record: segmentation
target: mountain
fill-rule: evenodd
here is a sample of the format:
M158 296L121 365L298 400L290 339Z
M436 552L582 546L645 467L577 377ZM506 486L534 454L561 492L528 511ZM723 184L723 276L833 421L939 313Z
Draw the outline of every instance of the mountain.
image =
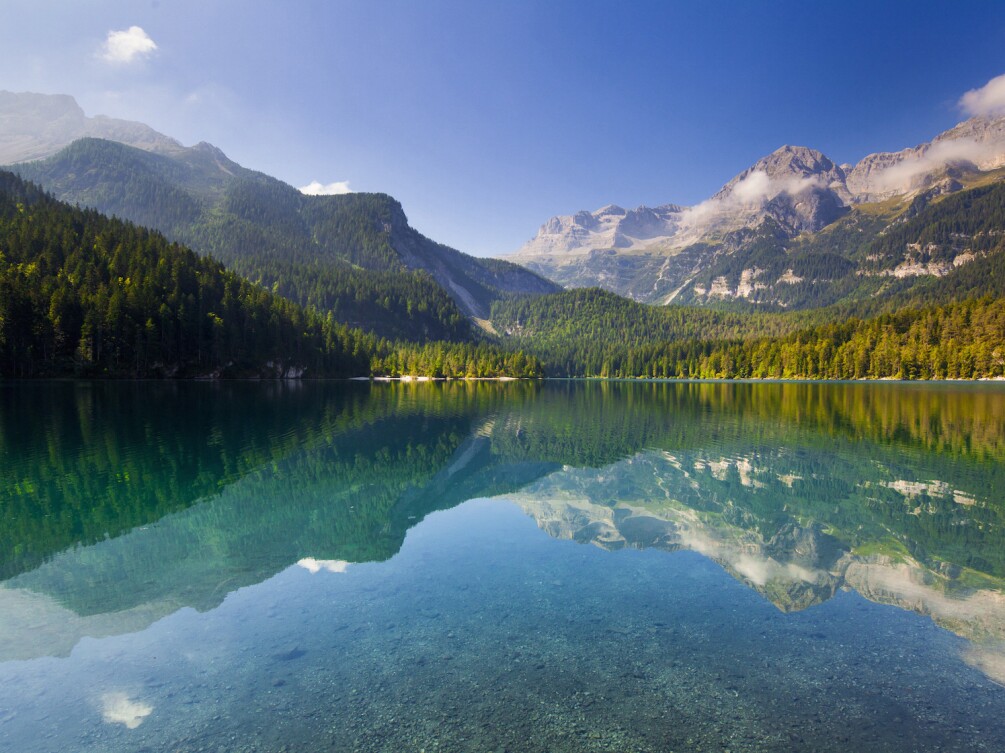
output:
M954 181L954 172L960 170L988 172L1005 166L1005 118L974 117L939 135L931 142L897 152L871 154L864 158L848 172L846 183L854 199L857 203L880 201L896 196L909 195L937 187L946 192L957 190L963 186Z
M0 359L0 375L11 377L58 376L69 374L143 377L218 374L294 376L309 370L320 375L353 376L369 372L369 354L359 333L326 321L224 269L221 264L173 244L155 232L61 203L10 173L0 172Z
M145 377L330 377L422 375L445 377L541 376L540 363L518 351L504 351L484 341L458 342L394 343L335 321L333 317L300 306L237 275L209 257L201 257L154 231L60 202L12 173L0 172L0 376L15 378L77 376Z
M756 230L732 233L730 245L703 245L706 265L677 290L672 306L645 305L596 288L496 302L490 321L508 347L519 347L541 359L549 376L654 377L895 378L916 379L1001 377L1005 346L1001 304L1005 299L1005 186L993 171L980 174L989 184L934 197L923 191L893 212L862 204L819 232L792 238L770 217Z
M415 340L471 338L468 316L485 318L492 302L508 294L553 292L558 287L513 263L475 258L427 239L410 226L399 202L383 194L350 194L338 196L307 196L282 181L238 165L213 145L202 143L186 148L165 137L140 139L146 126L120 124L101 133L114 139L84 138L71 142L44 160L19 164L13 169L65 201L84 205L155 229L205 255L211 255L239 273L304 305L331 312L336 320L390 337ZM105 119L85 119L71 98L8 94L6 109L15 136L26 122L69 122L72 126L51 128L57 135L38 139L32 150L51 152L56 142ZM133 143L118 143L117 132Z
M866 245L946 195L987 184L1005 177L1005 118L975 117L938 136L931 142L898 152L867 155L856 165L838 165L817 150L785 145L732 178L718 193L691 208L672 204L628 210L612 205L596 211L552 218L511 259L564 285L579 287L599 286L639 301L654 303L682 302L703 304L736 301L791 307L819 306L845 299L869 299L879 285L856 286L855 276L939 277L955 267L912 265L909 245L894 266L863 265ZM964 251L956 266L973 261ZM778 269L767 269L767 257L778 257L770 260Z
M879 204L860 204L821 231L792 237L769 218L757 229L733 236L730 242L707 253L705 268L693 273L674 295L675 304L752 304L787 309L834 307L835 320L853 313L858 316L893 310L898 307L950 302L988 295L1005 295L1005 183L998 182L999 172L957 171L958 178L975 187L944 195L939 187L915 193L911 199L895 198Z
M105 138L154 152L172 154L182 150L181 144L141 123L104 117L88 117L72 97L65 95L49 95L29 93L16 93L0 90L0 165L38 159L52 155L75 140L85 137Z

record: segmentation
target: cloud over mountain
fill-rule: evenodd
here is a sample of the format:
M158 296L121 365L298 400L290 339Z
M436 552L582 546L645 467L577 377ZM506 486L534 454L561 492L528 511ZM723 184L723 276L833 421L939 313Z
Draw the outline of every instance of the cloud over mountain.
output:
M315 180L297 190L306 195L336 195L353 193L348 181L338 181L326 184Z

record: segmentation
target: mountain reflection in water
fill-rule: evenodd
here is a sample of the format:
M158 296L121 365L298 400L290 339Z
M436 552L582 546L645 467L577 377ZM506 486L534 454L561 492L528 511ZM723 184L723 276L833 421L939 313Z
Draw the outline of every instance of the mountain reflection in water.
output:
M671 383L667 384L588 383L371 385L192 385L59 383L3 386L0 419L5 517L0 593L0 660L68 655L82 638L133 633L184 607L211 611L236 589L264 581L296 563L310 572L342 573L353 563L388 560L398 552L408 531L430 514L474 498L499 497L514 501L550 535L603 547L696 551L786 612L806 610L849 588L870 600L923 614L970 642L965 660L1005 684L1005 391L992 386ZM142 721L144 706L112 696L106 716Z
M470 499L502 494L517 502L549 535L614 548L688 549L710 557L786 612L829 599L838 588L852 588L868 598L920 611L968 638L1005 638L1005 504L1002 499L1005 451L1005 394L1001 390L911 385L573 383L554 385L351 385L31 385L7 389L0 435L8 451L6 504L22 518L6 530L10 537L33 526L32 514L46 513L38 556L46 561L5 581L4 588L46 595L82 618L140 609L154 617L184 606L211 609L232 589L263 580L299 559L361 562L394 556L407 530L429 513ZM41 420L21 422L28 401L15 396L24 388L43 393L52 406ZM77 531L116 529L120 510L125 521L148 524L96 542L71 542ZM11 541L5 568L16 566L26 543ZM69 530L51 530L53 508ZM13 435L28 425L36 429L27 440ZM69 453L60 444L69 434L75 438ZM181 509L147 521L170 505ZM63 552L45 552L49 540Z

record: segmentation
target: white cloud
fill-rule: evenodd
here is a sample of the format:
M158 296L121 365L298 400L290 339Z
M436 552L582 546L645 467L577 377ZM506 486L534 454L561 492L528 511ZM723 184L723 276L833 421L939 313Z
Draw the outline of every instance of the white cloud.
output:
M758 170L753 172L735 186L732 193L732 197L745 204L757 204L765 201L769 201L782 194L795 196L810 188L820 187L823 181L823 177L814 175L802 176L790 176L779 178L770 178L766 172Z
M323 184L316 180L305 186L298 188L305 195L334 195L352 193L348 181L340 181L327 184Z
M995 141L979 142L969 139L954 139L935 142L928 148L907 156L898 162L877 172L872 178L877 191L887 191L908 190L919 187L915 181L951 163L972 163L980 169L989 169L997 164L997 159L1001 154L1001 144Z
M757 170L750 173L737 183L733 190L731 195L741 202L746 203L753 203L761 200L769 195L771 191L771 180L765 171Z
M153 707L148 704L131 699L128 695L122 692L113 692L102 695L102 715L105 722L111 724L123 724L129 729L135 729L152 713Z
M982 87L969 91L962 96L959 102L960 107L970 116L991 116L1005 114L1005 73L992 79Z
M334 573L345 573L350 563L342 560L318 560L310 557L299 560L296 564L314 574L323 571Z
M683 219L692 223L704 222L712 216L733 214L740 209L758 208L764 203L782 194L796 196L806 189L822 186L821 176L790 176L782 178L772 178L764 170L753 170L742 178L724 195L708 199L686 210Z
M101 56L105 61L116 64L127 64L148 56L158 49L157 45L141 27L133 26L126 30L116 31L109 31L106 41L102 48Z

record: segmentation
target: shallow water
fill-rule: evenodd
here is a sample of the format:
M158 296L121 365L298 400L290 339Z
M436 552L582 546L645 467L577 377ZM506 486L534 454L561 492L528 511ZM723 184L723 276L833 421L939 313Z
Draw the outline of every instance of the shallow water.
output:
M1005 390L993 386L759 384L253 385L70 384L0 385L5 525L0 593L0 749L15 751L468 751L846 751L1005 750Z

